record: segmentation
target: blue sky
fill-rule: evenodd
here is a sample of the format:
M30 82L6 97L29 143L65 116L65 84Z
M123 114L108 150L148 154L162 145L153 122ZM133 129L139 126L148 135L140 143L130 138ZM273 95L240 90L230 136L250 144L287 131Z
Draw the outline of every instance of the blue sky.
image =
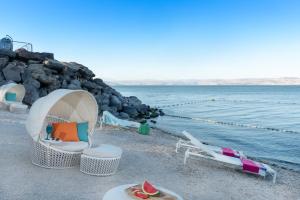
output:
M284 77L300 77L300 1L282 0L197 0L193 1L185 0L150 0L96 1L54 0L50 1L16 0L0 1L1 8L0 17L0 37L9 34L16 40L33 42L35 51L45 51L54 52L56 59L64 61L76 61L90 67L98 76L107 80L130 80L153 79L170 80L181 79L240 78Z

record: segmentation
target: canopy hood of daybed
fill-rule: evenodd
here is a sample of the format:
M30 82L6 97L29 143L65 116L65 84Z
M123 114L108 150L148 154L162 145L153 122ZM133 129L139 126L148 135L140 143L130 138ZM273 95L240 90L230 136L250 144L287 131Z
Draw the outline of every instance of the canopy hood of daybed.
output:
M60 118L67 119L68 121L83 122L88 122L89 126L88 130L90 135L92 134L98 117L98 106L96 101L93 95L86 91L82 90L75 90L59 89L52 92L46 96L41 98L34 102L29 112L29 115L26 123L26 127L27 131L35 141L37 141L41 132L43 131L46 118L50 115Z
M2 85L0 88L0 100L1 102L5 102L6 101L5 96L7 92L16 93L16 101L21 102L22 102L25 95L25 89L23 85L14 83L7 83L9 84Z

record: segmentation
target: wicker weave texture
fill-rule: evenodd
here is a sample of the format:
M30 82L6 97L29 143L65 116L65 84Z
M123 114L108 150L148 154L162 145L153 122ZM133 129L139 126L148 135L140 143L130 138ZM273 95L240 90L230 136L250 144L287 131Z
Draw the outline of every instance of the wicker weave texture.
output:
M33 140L32 159L32 163L36 165L41 167L48 168L61 169L74 167L79 165L80 163L80 158L81 152L69 152L61 150L54 148L48 144L44 143L40 140L37 142ZM52 123L57 122L67 122L68 120L63 119L55 117L56 116L47 116L44 126L45 128L48 124Z
M70 168L79 165L80 161L80 157L81 153L68 152L64 151L59 151L54 149L47 145L40 142L37 142L33 141L32 158L32 163L38 166L46 168L52 168L59 169Z
M107 176L115 174L119 165L119 164L121 157L109 158L99 158L88 156L83 154L81 155L80 166L80 171L87 174L91 175L100 176Z

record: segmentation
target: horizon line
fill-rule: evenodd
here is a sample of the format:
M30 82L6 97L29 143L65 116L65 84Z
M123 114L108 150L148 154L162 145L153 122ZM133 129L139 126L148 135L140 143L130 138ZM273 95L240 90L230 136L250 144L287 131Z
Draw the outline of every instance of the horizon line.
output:
M173 86L194 86L201 85L206 86L213 85L217 86L222 85L246 85L244 86L251 85L261 85L259 86L268 85L300 85L300 78L298 77L283 77L279 78L249 78L227 79L185 79L175 80L177 79L169 80L157 80L153 79L137 80L105 80L106 83L107 81L110 85L119 86L125 85L137 86L147 85L168 86L166 85Z

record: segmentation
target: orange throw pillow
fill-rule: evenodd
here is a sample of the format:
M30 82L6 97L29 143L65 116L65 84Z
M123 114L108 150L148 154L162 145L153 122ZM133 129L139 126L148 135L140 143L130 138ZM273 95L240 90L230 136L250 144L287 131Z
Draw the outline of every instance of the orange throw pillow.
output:
M55 138L57 138L63 141L79 141L77 130L77 123L75 122L71 122L67 123L53 123L53 127L54 129L52 137Z

